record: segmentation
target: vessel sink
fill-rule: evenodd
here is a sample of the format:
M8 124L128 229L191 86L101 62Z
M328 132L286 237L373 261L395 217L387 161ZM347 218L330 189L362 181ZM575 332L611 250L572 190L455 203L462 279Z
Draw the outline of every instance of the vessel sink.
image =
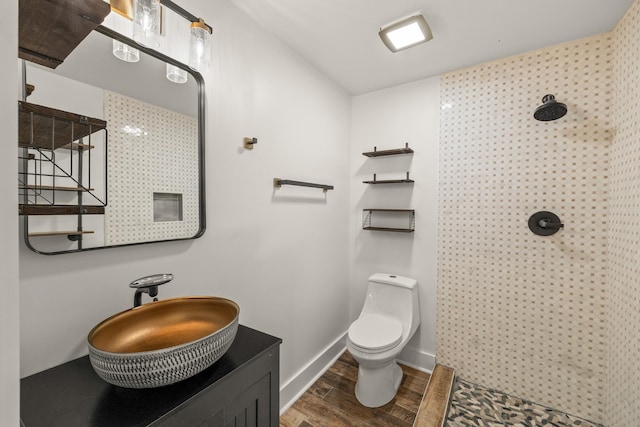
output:
M148 303L122 312L110 317L96 325L88 335L89 356L93 368L100 377L111 384L128 388L153 388L171 384L195 375L215 363L230 347L235 337L238 328L239 306L231 300L217 297L183 297Z

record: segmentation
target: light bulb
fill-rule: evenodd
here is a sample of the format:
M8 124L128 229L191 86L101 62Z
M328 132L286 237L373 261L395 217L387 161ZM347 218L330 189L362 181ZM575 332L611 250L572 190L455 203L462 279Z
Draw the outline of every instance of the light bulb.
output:
M143 10L141 20L141 26L143 31L147 34L152 31L152 26L153 28L151 16L149 8L143 8Z

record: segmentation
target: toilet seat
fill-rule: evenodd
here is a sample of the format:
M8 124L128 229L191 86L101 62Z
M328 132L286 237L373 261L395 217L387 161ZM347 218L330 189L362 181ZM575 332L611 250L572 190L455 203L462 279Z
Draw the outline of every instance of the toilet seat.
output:
M396 319L382 315L373 313L369 313L362 316L352 323L348 331L348 337L352 344L366 352L381 352L392 348L396 346L401 342L402 336L402 323Z

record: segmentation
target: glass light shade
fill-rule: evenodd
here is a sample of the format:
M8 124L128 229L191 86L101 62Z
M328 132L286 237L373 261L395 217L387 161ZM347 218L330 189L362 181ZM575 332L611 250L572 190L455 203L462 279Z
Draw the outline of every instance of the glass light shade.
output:
M200 26L192 24L191 31L189 62L189 67L196 71L200 71L209 66L210 38L210 32Z
M128 45L124 43L114 39L113 42L113 54L118 58L126 62L138 62L140 58L139 50Z
M185 70L173 65L166 63L166 78L170 81L174 83L182 84L187 82L187 73Z
M133 38L137 43L150 48L157 49L160 45L160 5L159 0L134 0L133 17L134 27Z

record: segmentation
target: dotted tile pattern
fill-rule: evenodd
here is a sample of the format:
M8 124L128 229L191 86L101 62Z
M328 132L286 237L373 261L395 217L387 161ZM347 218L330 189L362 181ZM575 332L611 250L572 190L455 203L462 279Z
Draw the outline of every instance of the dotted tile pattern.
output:
M611 141L610 112L612 93L611 34L604 34L454 72L442 76L439 196L437 362L453 367L462 378L599 422L603 420L604 323L607 241L608 153ZM528 217L541 209L556 213L566 226L554 236L535 236L527 226ZM568 106L569 113L559 121L537 122L532 114L545 94L553 94Z
M489 389L463 380L457 379L454 386L450 407L446 423L446 427L468 427L472 426L482 427L491 426L536 427L540 426L561 427L579 426L584 427L603 427L599 424L594 423L551 408L546 407L527 400L505 394L499 391Z
M199 229L198 202L199 198L198 177L198 155L197 138L198 132L196 119L112 92L105 91L104 108L109 131L108 154L108 204L105 215L105 240L108 245L193 237ZM153 192L182 193L183 205L183 221L153 222Z
M612 122L614 133L610 157L609 245L609 262L606 322L606 375L605 388L607 425L613 427L640 426L640 257L640 176L637 169L640 164L640 2L636 1L613 31L614 50L613 55L613 107Z

